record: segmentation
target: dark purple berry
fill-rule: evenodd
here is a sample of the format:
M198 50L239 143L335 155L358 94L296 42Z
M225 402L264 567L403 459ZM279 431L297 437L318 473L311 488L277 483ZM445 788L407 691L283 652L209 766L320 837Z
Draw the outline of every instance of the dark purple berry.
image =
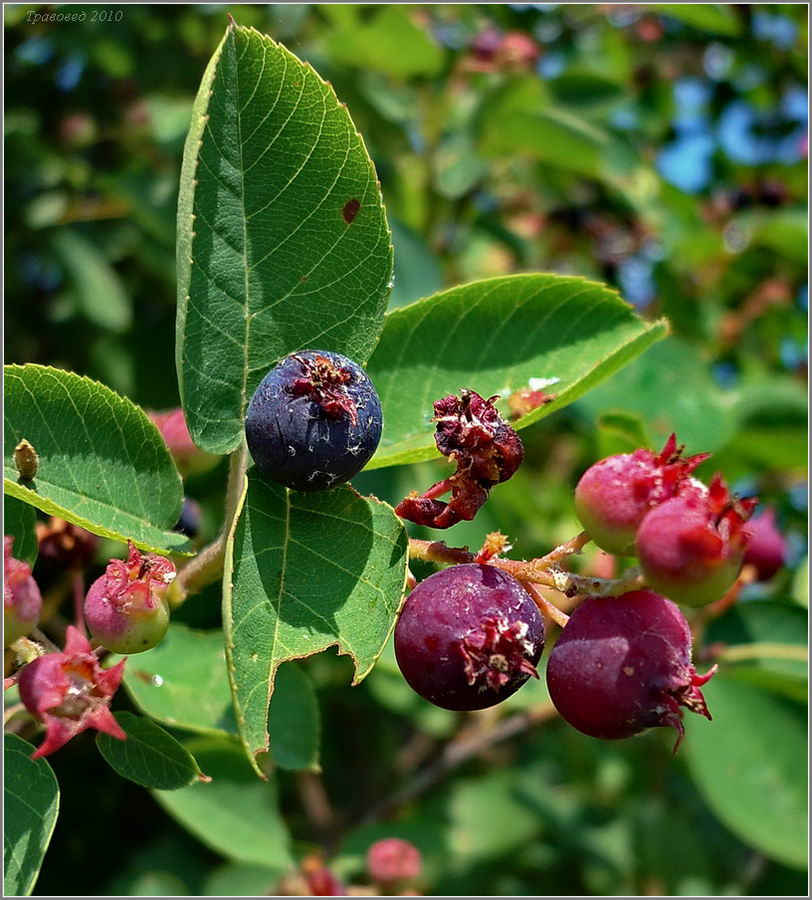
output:
M493 706L510 696L532 676L538 677L535 667L542 653L544 638L543 620L533 600L516 578L490 565L464 564L440 571L421 582L407 598L395 630L395 650L398 663L405 680L417 693L437 706L453 710L476 710Z
M646 514L659 504L679 493L690 491L704 492L704 486L690 477L695 468L709 456L704 454L682 459L682 447L677 447L676 437L672 434L659 454L646 449L639 449L630 454L620 454L603 459L589 468L580 479L575 492L575 508L580 521L594 542L605 551L621 555L633 555L637 528Z
M173 531L183 534L190 538L195 538L198 534L200 530L202 514L199 504L194 500L188 497L184 497L181 513L179 518L173 529Z
M380 402L372 382L359 366L340 354L316 350L303 350L288 356L268 373L258 387L249 405L245 425L248 446L258 470L271 479L295 490L325 490L346 482L360 471L373 455L381 438L382 416Z
M687 622L675 603L652 591L638 590L616 597L588 597L575 609L550 655L547 667L547 682L550 696L557 710L570 725L589 736L606 739L626 738L656 726L672 726L678 730L678 745L684 734L681 706L711 719L700 687L714 674L715 666L706 676L698 676L691 662L691 634Z
M717 476L705 494L693 493L670 499L648 513L638 529L636 544L637 555L647 583L676 602L691 606L701 606L721 598L734 583L742 566L748 535L745 525L757 501L753 499L738 500L730 495L723 481Z
M775 511L771 508L767 508L763 512L751 519L747 526L746 530L749 534L743 563L754 566L759 580L764 581L770 580L784 564L787 551L786 540L776 526Z

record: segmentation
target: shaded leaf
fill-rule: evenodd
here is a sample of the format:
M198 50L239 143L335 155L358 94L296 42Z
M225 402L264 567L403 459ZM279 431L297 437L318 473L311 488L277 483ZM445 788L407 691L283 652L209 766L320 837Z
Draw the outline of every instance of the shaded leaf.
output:
M57 256L65 269L79 308L87 319L101 328L115 332L124 332L132 323L132 309L130 300L118 275L99 249L75 229L61 228L52 233L51 242Z
M285 48L252 29L233 26L228 29L205 74L193 108L192 122L185 148L178 209L178 285L177 366L183 403L191 434L202 449L218 453L232 451L242 440L244 414L253 392L266 372L287 353L306 347L338 351L363 364L377 341L388 296L392 267L391 243L374 168L347 112L326 82Z
M731 37L738 36L742 30L742 24L734 9L725 4L678 3L680 4L651 4L650 8L670 17L681 21L699 30Z
M4 737L4 894L27 896L32 891L55 826L59 807L59 789L56 778L48 762L43 759L31 760L31 754L35 748L17 735L6 733Z
M167 725L208 735L238 736L238 731L226 669L224 639L222 631L198 631L181 624L171 624L164 640L154 648L131 659L125 670L124 683L134 701L145 714ZM271 755L275 764L288 769L312 769L318 765L319 733L319 714L316 696L308 676L294 664L281 666L269 711L269 729L271 736Z
M727 678L743 681L777 692L801 702L806 701L808 685L808 661L802 656L807 647L808 627L808 612L798 605L769 600L736 604L722 617L711 622L704 635L705 645L719 643L725 645L720 651L720 662ZM731 651L731 659L726 657L725 650Z
M125 741L100 732L96 737L96 743L103 757L119 775L145 787L164 790L175 790L189 785L201 774L194 759L180 742L151 720L126 712L116 712L115 719L128 736Z
M181 480L159 432L141 409L105 386L76 374L41 365L5 366L4 455L4 492L52 515L59 516L98 535L121 541L132 540L139 548L160 552L185 553L189 543L185 536L168 532L179 517L183 493ZM28 439L39 455L37 478L24 484L18 483L12 450L22 438Z
M276 788L272 782L257 779L242 750L234 743L224 739L198 738L187 743L186 748L195 758L203 771L211 778L211 783L198 782L177 791L154 791L153 796L185 828L207 846L230 859L284 869L292 864L287 830L279 812Z
M794 867L804 867L807 855L807 802L806 767L798 764L806 755L806 719L805 708L770 692L723 677L716 677L702 689L714 718L711 723L699 716L687 716L684 749L692 775L710 807L723 823L742 839L769 857Z
M650 447L651 443L642 420L638 415L622 412L611 412L600 416L597 423L597 457L602 458L612 455L631 452L642 447Z
M532 384L531 379L550 380L545 390L556 395L556 401L538 408L518 421L517 427L524 427L569 403L617 371L666 333L664 323L643 323L613 289L576 277L541 274L497 277L454 288L387 314L383 335L367 367L380 396L384 415L384 431L380 446L368 467L373 468L425 459L437 455L433 437L432 402L466 386L486 397L496 394L506 395Z
M15 539L12 552L14 557L24 561L33 566L38 554L38 543L36 535L36 514L32 506L13 497L7 495L4 499L3 514L3 525L4 535L12 535Z
M267 714L277 668L283 661L305 657L334 645L354 659L357 683L366 675L376 661L394 624L405 584L407 543L406 532L391 507L375 499L361 497L348 486L325 492L298 493L265 480L253 468L248 475L247 492L228 548L224 578L223 613L230 678L240 735L251 758L268 749Z
M212 871L205 883L202 895L223 897L234 896L257 896L268 895L272 896L281 876L285 874L285 867L274 868L264 865L248 863L229 863Z
M650 350L610 381L593 390L579 401L579 407L595 418L609 412L631 413L641 418L657 449L661 448L670 433L675 432L680 443L685 443L689 453L712 452L722 447L733 433L734 417L731 411L732 404L726 403L707 366L691 344L672 338Z

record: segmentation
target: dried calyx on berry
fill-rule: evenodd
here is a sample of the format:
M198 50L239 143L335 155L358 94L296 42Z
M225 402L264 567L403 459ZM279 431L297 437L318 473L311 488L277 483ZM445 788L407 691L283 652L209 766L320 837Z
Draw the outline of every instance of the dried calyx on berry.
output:
M38 623L42 607L42 600L39 588L31 573L31 567L23 561L14 558L13 553L14 536L4 535L4 647L8 647L18 639L27 636Z
M71 739L89 727L123 740L126 735L110 712L109 704L123 677L124 660L108 670L103 670L89 642L74 626L68 626L64 651L46 654L28 664L20 673L18 682L21 700L29 712L46 725L46 739L33 754L32 758L44 757L58 750Z
M758 502L756 498L740 499L730 493L721 477L717 474L705 493L692 492L672 498L649 512L643 520L637 533L636 548L646 582L676 602L691 606L701 606L719 599L734 584L742 565L749 535L745 526Z
M677 446L676 436L672 433L660 454L647 449L639 449L630 454L620 454L606 458L592 465L582 476L575 490L575 507L579 519L593 541L603 550L618 555L633 555L637 529L647 513L661 503L679 494L705 492L705 486L689 476L710 454L699 454L683 459L684 446Z
M492 486L510 479L524 459L524 447L516 431L505 422L494 405L498 395L486 400L474 391L463 389L460 397L450 395L434 402L435 442L439 451L458 466L453 475L436 483L420 496L416 493L404 499L395 509L398 515L416 524L439 528L447 528L462 520L471 521L487 499ZM451 490L451 499L448 503L436 499Z
M356 475L372 457L380 440L382 429L382 413L379 398L371 381L363 369L345 356L327 351L303 350L286 357L267 374L257 388L248 407L245 423L246 440L256 467L265 476L291 489L307 491L324 490L338 486Z
M142 553L129 541L127 561L111 559L104 574L91 585L85 600L84 615L93 637L109 650L125 655L149 650L162 640L168 628L169 614L166 593L176 574L174 563L164 557Z
M714 675L716 666L703 676L698 675L691 661L691 634L687 621L673 602L650 590L638 590L616 597L587 597L573 612L550 655L547 667L547 683L551 698L557 710L568 723L585 734L602 739L622 739L659 726L672 726L679 732L675 752L684 735L682 708L711 718L700 688Z
M544 623L535 603L516 578L490 565L473 563L455 566L433 574L419 584L407 598L395 628L395 651L398 664L407 683L421 696L440 707L455 710L483 709L497 704L515 692L531 677L538 677L535 667L540 658L544 642Z

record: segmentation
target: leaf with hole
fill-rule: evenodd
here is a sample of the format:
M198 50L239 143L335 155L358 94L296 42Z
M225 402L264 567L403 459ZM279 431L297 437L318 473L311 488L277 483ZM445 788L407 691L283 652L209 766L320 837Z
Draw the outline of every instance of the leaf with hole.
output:
M211 60L193 107L192 122L185 147L178 208L177 260L178 264L177 366L184 409L192 437L202 449L221 454L235 449L242 439L245 410L258 384L271 367L290 352L307 347L341 352L360 364L365 363L380 334L393 269L391 244L375 170L345 106L338 101L330 85L281 45L252 29L231 25Z
M181 480L160 434L142 410L105 386L74 373L39 365L5 366L4 453L4 492L49 514L59 516L94 533L123 542L129 539L142 549L164 553L188 553L189 541L185 536L170 532L180 513L183 492ZM12 454L15 446L24 438L32 444L39 457L37 476L29 482L20 483Z
M334 645L354 659L357 683L370 671L390 634L405 586L407 551L406 532L390 506L375 499L362 497L348 487L313 493L292 492L259 476L255 469L249 471L246 495L227 550L224 578L223 614L229 671L239 731L245 747L255 765L255 755L268 750L268 710L278 666L285 661L306 657Z
M614 290L581 278L557 275L533 274L498 277L454 288L388 313L382 338L367 368L380 396L384 415L383 439L368 468L405 463L437 456L430 417L434 400L468 387L487 397L498 393L504 398L519 389L537 386L556 396L554 402L538 407L515 423L520 429L563 407L623 367L667 333L664 322L644 323Z

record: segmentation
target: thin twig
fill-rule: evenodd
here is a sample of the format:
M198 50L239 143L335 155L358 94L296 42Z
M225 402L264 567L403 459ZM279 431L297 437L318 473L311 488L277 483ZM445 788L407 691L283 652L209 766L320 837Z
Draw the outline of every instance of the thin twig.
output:
M536 586L528 582L523 582L523 585L534 601L541 612L561 627L563 628L569 622L569 616L559 609L546 598Z
M551 703L545 703L502 719L491 727L470 737L457 737L446 745L435 764L422 771L402 788L380 802L367 813L362 820L363 825L380 819L390 812L408 803L427 791L452 770L485 751L495 744L520 734L539 724L557 716L557 712Z

